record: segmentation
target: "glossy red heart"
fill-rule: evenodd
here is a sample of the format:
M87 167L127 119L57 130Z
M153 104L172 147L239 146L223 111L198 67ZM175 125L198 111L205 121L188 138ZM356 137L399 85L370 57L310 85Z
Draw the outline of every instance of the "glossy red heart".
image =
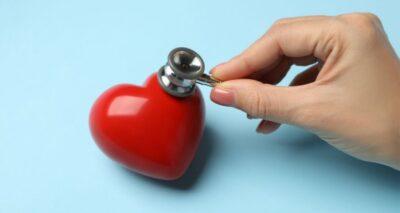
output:
M171 180L179 178L185 171L194 157L204 129L204 102L200 91L197 87L194 95L184 98L174 97L164 92L157 80L157 74L152 74L143 87L127 84L117 85L104 92L95 102L90 112L90 127L92 135L97 144L104 153L127 168L147 176L160 179Z

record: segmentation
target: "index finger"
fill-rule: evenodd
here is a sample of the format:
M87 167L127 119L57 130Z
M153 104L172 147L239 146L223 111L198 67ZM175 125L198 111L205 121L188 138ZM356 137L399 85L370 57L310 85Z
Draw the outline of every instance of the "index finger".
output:
M330 31L329 29L331 26L329 17L319 17L302 19L295 21L285 21L282 23L278 22L265 34L242 53L229 61L214 68L212 72L212 76L221 80L227 80L243 78L255 72L272 66L281 60L283 56L296 58L308 56L312 55L320 60L324 61L329 54L333 47L328 45L329 41Z

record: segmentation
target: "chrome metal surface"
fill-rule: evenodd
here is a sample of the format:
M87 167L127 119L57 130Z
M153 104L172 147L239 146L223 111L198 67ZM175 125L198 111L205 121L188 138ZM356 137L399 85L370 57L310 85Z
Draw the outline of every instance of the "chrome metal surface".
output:
M174 96L179 97L186 97L192 95L195 89L197 83L208 86L213 87L219 82L208 75L204 73L205 66L203 61L199 54L192 50L184 47L174 48L169 54L167 64L160 68L158 75L159 82L165 91Z

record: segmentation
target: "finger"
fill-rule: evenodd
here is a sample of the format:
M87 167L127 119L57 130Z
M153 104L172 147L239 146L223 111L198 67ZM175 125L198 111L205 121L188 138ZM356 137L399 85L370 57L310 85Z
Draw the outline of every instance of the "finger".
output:
M295 65L304 66L312 64L316 62L317 60L315 57L311 56L305 56L307 57L293 58L284 57L279 65L275 68L271 70L264 70L256 72L250 75L250 79L254 79L264 83L272 84L275 85L282 81L285 76L286 76L290 69L293 64Z
M318 61L319 60L315 57L311 55L307 56L294 58L291 58L292 63L299 66L306 66L314 63Z
M307 20L290 22L273 26L263 37L258 40L242 53L238 56L225 63L218 66L213 69L212 74L214 77L222 80L228 80L246 77L255 72L270 67L284 56L295 58L299 58L308 56L312 56L322 60L325 60L327 56L333 48L332 45L324 45L328 41L329 27L329 18L321 18L313 19L311 18Z
M255 80L245 79L237 79L224 82L216 86L211 93L211 99L218 104L235 107L247 113L252 117L260 118L278 123L288 123L302 126L303 122L301 113L310 106L312 105L315 98L313 94L314 85L291 87L281 87L264 84Z
M259 133L265 134L269 134L277 130L281 125L281 124L274 122L266 120L262 120L259 124L256 130Z
M263 83L274 84L274 85L278 83L285 77L293 63L290 59L285 57L281 61L275 68L271 69L264 69L254 73L253 73L248 77L251 79L257 80Z
M290 84L290 86L295 86L308 84L315 81L319 73L320 69L320 68L319 64L317 64L300 73L294 78Z

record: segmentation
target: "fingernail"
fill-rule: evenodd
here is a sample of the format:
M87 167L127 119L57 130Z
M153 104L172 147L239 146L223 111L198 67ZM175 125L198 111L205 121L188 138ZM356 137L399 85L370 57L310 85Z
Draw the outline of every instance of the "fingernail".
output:
M265 121L264 121L260 122L260 123L256 129L256 132L262 134L266 134L268 133L268 129L267 129Z
M233 92L227 89L223 89L219 87L217 87L213 89L211 93L211 100L218 104L226 106L232 106L234 103L234 96Z
M264 134L268 134L273 132L277 130L280 126L280 124L275 122L264 120L262 120L258 126L256 130L257 133Z
M210 70L210 74L211 76L216 73L215 72L216 67Z

